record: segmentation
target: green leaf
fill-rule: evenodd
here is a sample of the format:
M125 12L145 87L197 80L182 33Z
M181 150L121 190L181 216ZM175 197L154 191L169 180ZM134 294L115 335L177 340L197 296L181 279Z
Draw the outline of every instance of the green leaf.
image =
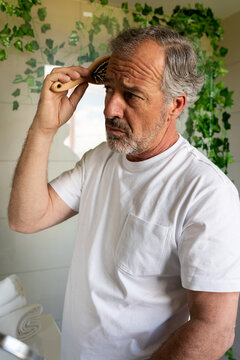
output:
M108 0L100 0L101 5L105 6L106 5L108 4Z
M152 7L147 5L146 2L143 11L142 9L142 14L146 16L149 15L152 11Z
M9 28L8 24L9 23L5 24L4 28L0 31L0 35L1 34L9 35L11 33L11 29Z
M84 29L84 24L79 20L77 20L75 24L76 25L76 29L80 31Z
M129 24L128 20L125 16L123 19L123 29L126 30L130 27Z
M24 73L26 75L32 74L33 72L31 69L27 68Z
M7 59L6 51L4 49L0 49L0 61L3 61Z
M222 57L226 56L227 52L228 54L228 49L223 47L222 46L219 50L220 54Z
M64 66L64 62L62 62L58 60L56 60L55 65L60 66Z
M157 8L154 10L154 13L158 15L163 15L163 7L162 6Z
M47 15L46 7L42 7L44 8L39 8L37 13L38 15L38 17L40 21L44 21Z
M19 29L23 34L27 36L34 37L34 33L32 28L30 24L28 23L24 23L26 24L22 24L19 28Z
M98 46L99 50L103 50L102 51L106 50L107 46L105 43L102 43Z
M142 22L144 20L142 16L139 14L135 13L131 14L133 15L133 20L136 22Z
M13 104L12 110L17 110L19 107L19 102L18 101L14 101Z
M53 54L51 55L56 55L56 54L58 50L58 46L57 46L53 48L51 52Z
M173 12L173 16L174 15L179 12L180 8L181 9L179 5L178 5L174 8Z
M69 37L69 45L74 46L76 46L79 42L79 36L77 32L78 31L73 30Z
M150 22L151 25L159 25L160 21L158 17L157 16L153 16Z
M37 77L43 77L44 75L44 68L45 67L41 66L36 69Z
M55 42L51 39L46 39L46 41L45 42L48 48L51 49L53 48L53 43Z
M23 75L18 75L20 74L16 75L16 76L13 82L15 84L19 83L24 82L24 80L22 76Z
M23 47L27 50L26 51L30 52L34 52L33 48L32 43L28 43Z
M31 93L40 93L41 91L41 89L39 88L31 88L30 92L31 90Z
M36 59L32 58L25 63L30 66L32 68L36 67L37 63Z
M43 84L43 81L40 81L36 80L36 86L41 88Z
M0 4L0 10L3 12L5 12L7 8L7 6L8 4L2 1Z
M49 24L43 24L41 27L41 31L42 33L46 33L47 31L51 29L51 25Z
M34 85L34 76L30 75L25 79L25 81L29 87L35 86Z
M90 43L88 46L89 50L89 61L92 61L97 60L95 59L99 57L99 53L97 52L96 51L94 46L92 46L94 45Z
M35 40L34 39L31 43L33 51L35 51L39 49L39 45L37 41Z
M22 52L23 52L23 44L22 40L18 39L14 44L14 47L18 50Z
M92 43L93 42L94 30L92 29L90 29L88 33L89 37L89 42Z
M32 18L30 12L26 10L25 12L24 10L21 17L27 22L30 22Z
M141 4L140 3L136 3L135 6L136 11L141 12L142 12L143 8Z
M20 90L18 87L12 94L12 96L16 97L20 95Z
M227 153L227 159L226 160L227 164L229 164L233 163L233 156L229 153ZM236 359L232 358L230 359L234 360Z
M6 36L1 36L0 39L1 44L5 47L9 47L11 43L11 41L10 37Z
M86 54L78 57L78 61L79 65L81 65L89 61L89 57L88 54Z
M224 124L224 128L225 130L229 130L231 128L231 124L228 122L230 121L228 121L231 116L229 113L225 112L223 112L222 119L222 120Z
M121 5L121 9L125 12L123 13L128 13L129 12L128 7L128 3L127 2L123 2Z

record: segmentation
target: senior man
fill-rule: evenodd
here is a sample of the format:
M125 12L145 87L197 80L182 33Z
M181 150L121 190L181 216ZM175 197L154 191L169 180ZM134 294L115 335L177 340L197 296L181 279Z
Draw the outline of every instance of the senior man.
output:
M31 126L15 173L9 208L9 222L12 229L22 232L35 232L61 222L78 213L79 219L79 228L69 274L64 307L62 345L62 360L130 360L135 359L172 360L218 360L233 343L240 285L239 202L238 194L232 182L213 164L186 141L176 130L176 120L186 105L194 101L202 85L202 76L196 73L197 59L191 43L170 29L157 26L144 29L131 29L119 34L112 42L112 53L107 70L105 110L107 142L86 153L73 170L66 172L47 185L46 175L49 150L54 136L60 126L69 119L87 88L87 84L78 85L69 99L64 93L53 93L50 89L53 82L58 81L66 82L88 75L88 70L78 67L54 69L44 82L36 115Z

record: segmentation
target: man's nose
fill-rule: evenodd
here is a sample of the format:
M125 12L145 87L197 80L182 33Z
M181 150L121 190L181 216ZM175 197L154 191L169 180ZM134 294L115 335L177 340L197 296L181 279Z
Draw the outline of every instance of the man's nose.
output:
M111 118L115 117L122 118L124 117L124 111L125 105L124 100L121 96L120 94L115 93L113 94L106 94L105 103L104 114L105 118Z

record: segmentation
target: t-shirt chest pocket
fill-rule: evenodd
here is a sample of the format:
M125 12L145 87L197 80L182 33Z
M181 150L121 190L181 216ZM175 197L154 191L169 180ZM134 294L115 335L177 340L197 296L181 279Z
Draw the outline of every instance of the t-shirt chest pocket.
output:
M169 229L168 227L148 222L139 218L132 214L129 214L122 230L116 250L115 255L116 266L121 270L131 275L139 276L152 275L158 275L163 270L164 260L164 254L168 237Z

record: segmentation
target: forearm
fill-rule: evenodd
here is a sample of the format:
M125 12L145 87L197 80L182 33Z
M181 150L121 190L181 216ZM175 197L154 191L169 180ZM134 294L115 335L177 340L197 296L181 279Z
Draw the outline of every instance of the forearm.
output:
M45 133L38 128L37 121L34 121L28 132L27 138L15 171L9 205L9 221L10 227L14 230L22 232L30 232L34 231L33 227L41 218L44 214L49 204L49 200L47 180L47 171L49 151L54 136L53 132L45 132Z
M206 322L199 320L190 320L175 332L161 347L158 351L153 354L151 360L219 360L232 344L234 335L234 329L227 329L221 332L217 326L213 324L207 324Z

